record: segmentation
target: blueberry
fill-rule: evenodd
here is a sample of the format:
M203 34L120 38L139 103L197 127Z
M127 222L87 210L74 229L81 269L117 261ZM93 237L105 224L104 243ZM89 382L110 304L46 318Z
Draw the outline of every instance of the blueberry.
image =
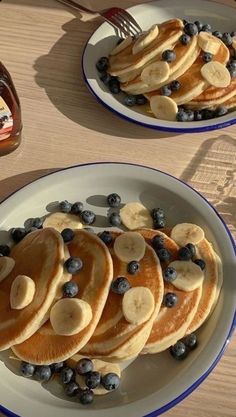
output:
M208 32L212 32L212 29L210 24L205 24L204 26L203 24L202 31Z
M70 203L66 200L65 201L61 201L59 204L60 211L64 213L68 213L72 211L71 210L72 204Z
M184 30L186 34L192 37L193 36L198 34L198 28L196 24L192 23L188 23L184 26Z
M108 67L108 64L109 62L107 57L101 57L98 61L97 60L96 67L99 72L102 72L107 71Z
M213 57L213 54L208 52L204 52L202 56L203 61L207 63L211 61L212 61Z
M161 208L153 208L151 214L151 215L154 220L159 219L161 218L162 220L165 216L165 213L163 209Z
M0 245L0 254L4 256L9 256L10 252L10 247L7 245Z
M223 34L219 31L214 31L212 34L216 37L220 39L222 39Z
M177 277L177 273L174 267L168 266L170 267L167 267L164 271L164 280L167 282L173 282Z
M188 248L191 254L192 259L196 254L196 248L194 244L190 243L189 243L184 246L187 248Z
M205 261L202 259L196 259L195 258L194 263L197 265L203 270L205 269L206 265Z
M86 405L90 404L92 403L94 399L94 395L93 391L89 389L85 389L85 390L79 392L79 400L81 404Z
M64 362L56 362L58 363L54 363L51 365L51 369L53 373L60 373L64 366L65 365Z
M214 118L214 114L215 115L213 110L209 109L203 109L202 112L203 120L206 120Z
M67 228L63 230L62 230L61 234L64 242L67 243L71 241L74 237L74 231L72 229L68 228Z
M132 275L134 275L140 270L140 266L139 262L135 261L131 261L127 266L127 272Z
M35 372L36 367L35 366L35 365L22 361L20 367L20 371L21 375L27 378L29 378L33 376Z
M189 121L189 122L194 120L194 113L191 109L187 109L185 112L187 117L187 121Z
M69 257L65 262L64 265L68 273L73 274L71 275L75 274L80 271L83 265L83 264L80 258L73 257Z
M15 243L17 243L21 241L26 235L27 233L25 229L23 228L14 228L11 232L11 236Z
M85 375L85 383L88 388L93 389L97 388L100 383L101 380L101 376L99 372L95 371L91 371Z
M80 375L84 375L89 372L92 372L93 370L93 362L88 358L83 358L79 360L76 367L76 372Z
M224 106L223 105L218 107L215 110L215 117L220 117L226 115L228 113L228 109Z
M189 35L185 34L183 34L179 39L182 44L185 45L186 45L190 42L191 38Z
M160 229L165 227L166 223L165 219L159 218L155 219L154 220L153 225L154 229Z
M187 122L188 120L188 116L186 112L182 109L179 109L176 116L176 120L180 122Z
M109 217L109 222L112 226L117 227L119 227L121 224L121 218L119 214L114 212L115 213L111 213L111 215Z
M143 105L147 103L147 99L144 95L140 94L141 95L137 95L136 98L136 104L139 105Z
M98 235L101 240L107 245L111 243L113 240L113 238L110 232L108 231L104 231Z
M169 63L173 62L176 58L176 54L175 51L171 50L165 50L162 54L162 59L167 62Z
M126 106L131 107L135 105L136 105L136 97L133 95L126 95L124 99L124 103Z
M65 386L65 394L69 397L73 397L77 395L79 391L79 387L77 383L75 382L71 382L66 385Z
M50 381L48 380L52 377L52 372L50 366L42 365L44 366L37 366L36 369L35 375L38 380L42 382Z
M83 209L83 203L81 202L77 202L73 203L73 204L71 208L71 213L75 214L79 214L82 213Z
M201 121L203 117L202 112L199 110L195 110L194 113L194 120L197 121Z
M187 357L188 351L185 344L181 341L178 341L177 343L172 346L171 345L170 352L174 359L181 360Z
M111 80L109 82L109 88L111 93L114 94L118 94L120 91L120 84L118 80L114 77L111 77Z
M178 298L176 294L171 292L169 292L165 294L163 298L163 302L164 306L169 307L167 308L171 308L174 307L177 303L178 302Z
M223 32L222 40L225 44L227 46L231 46L233 41L231 36L230 33L226 32L224 34Z
M203 23L199 21L195 21L194 23L197 27L199 33L202 29L203 25Z
M161 87L161 94L164 96L169 96L173 93L172 92L169 86L167 85L165 85Z
M65 282L62 289L63 291L63 296L68 298L72 298L76 296L78 294L79 290L77 283L73 281L67 281L69 282Z
M236 78L236 69L230 72L231 78Z
M230 35L231 35L232 38L236 36L236 31L232 31Z
M236 76L236 69L234 63L232 65L232 62L231 62L227 64L227 68L230 74L231 78L235 78ZM235 62L234 60L233 62Z
M236 60L231 60L229 64L232 69L236 69Z
M184 344L191 350L195 349L197 346L197 338L196 334L193 333L188 335L183 339Z
M123 277L118 277L112 282L111 287L111 291L117 294L121 295L128 291L131 287L131 286L127 278Z
M42 228L43 224L43 219L38 217L33 219L32 218L31 226L36 228L38 229Z
M89 225L89 224L93 224L95 222L96 218L96 216L92 211L88 210L84 210L81 214L81 218L84 224Z
M121 198L118 194L114 193L107 195L107 202L110 207L115 208L119 207L121 202Z
M151 242L153 247L155 250L162 249L164 246L164 237L161 235L157 235L153 237L152 242Z
M105 85L108 85L111 79L111 75L109 73L105 72L101 74L100 79Z
M170 85L170 89L173 91L176 91L180 89L181 85L179 81L177 80L173 80L175 81L172 81Z
M169 251L165 248L160 248L162 249L157 250L157 254L161 262L162 261L166 261L166 262L170 261L171 257L171 255Z
M120 383L120 379L118 375L114 373L108 373L102 377L101 383L105 389L109 391L114 390L118 388Z
M75 372L72 368L68 367L64 367L61 371L60 374L60 378L63 384L67 384L73 381L73 380L75 376Z
M186 261L191 260L192 256L192 254L190 250L186 246L181 248L180 248L178 252L178 259L181 260Z

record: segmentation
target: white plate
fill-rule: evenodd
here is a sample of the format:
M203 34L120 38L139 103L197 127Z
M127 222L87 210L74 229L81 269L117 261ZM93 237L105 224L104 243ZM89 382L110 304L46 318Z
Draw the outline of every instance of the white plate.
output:
M180 363L175 361L167 351L161 354L143 356L130 365L124 372L120 389L116 392L100 398L95 398L94 404L86 409L74 401L68 401L62 397L59 384L53 383L44 387L37 382L17 376L17 362L13 368L9 361L0 361L0 405L22 417L81 417L86 414L90 417L116 417L127 416L131 417L156 416L173 406L200 384L216 364L222 354L235 323L236 287L235 273L236 261L232 237L221 219L207 201L191 188L171 176L156 170L136 165L116 163L103 163L83 165L70 168L48 175L24 187L4 201L0 206L0 236L2 241L6 241L6 235L2 232L14 226L22 226L27 218L44 215L46 212L45 207L52 201L68 200L73 202L80 200L84 202L86 207L94 211L98 216L98 224L107 227L105 196L112 192L120 194L123 202L140 201L149 208L160 206L166 210L167 224L172 225L178 222L185 221L196 223L203 227L208 238L222 258L224 271L224 282L219 302L212 316L199 332L199 347L184 361ZM1 352L0 359L7 359L7 354Z
M82 60L82 66L85 80L90 90L103 105L123 118L147 127L164 131L181 132L181 133L206 131L210 130L219 129L230 125L236 123L236 110L222 117L198 122L173 122L156 119L150 116L138 112L126 106L122 103L124 97L122 93L117 96L113 96L99 79L99 75L96 69L96 63L101 56L107 56L114 47L117 41L114 29L110 24L104 23L95 31L88 41L85 48ZM166 20L177 17L191 21L201 20L205 23L210 23L214 30L219 30L223 32L230 32L236 29L236 22L235 20L236 8L213 2L198 0L181 0L177 1L169 0L162 0L132 7L128 9L135 18L144 31L149 28L155 23L160 23Z

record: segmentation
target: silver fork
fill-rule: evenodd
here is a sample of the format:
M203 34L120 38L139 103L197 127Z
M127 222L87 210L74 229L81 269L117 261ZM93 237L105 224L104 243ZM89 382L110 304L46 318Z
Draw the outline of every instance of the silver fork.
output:
M135 36L141 33L142 29L133 17L126 10L116 7L114 7L98 11L93 11L85 7L80 5L72 0L56 0L65 5L73 8L77 10L85 12L95 16L95 15L103 17L106 21L119 30L122 35L126 36Z

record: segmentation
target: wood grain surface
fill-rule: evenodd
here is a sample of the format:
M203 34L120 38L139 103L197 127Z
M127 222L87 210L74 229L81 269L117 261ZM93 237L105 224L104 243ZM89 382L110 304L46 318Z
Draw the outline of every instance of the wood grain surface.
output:
M206 133L176 135L149 130L124 121L103 108L88 91L82 79L80 62L83 49L86 41L99 24L99 20L93 21L82 21L79 13L72 11L53 0L3 0L0 4L1 61L5 64L12 75L22 104L23 118L23 137L21 146L13 153L0 158L0 201L23 185L53 170L80 163L98 161L123 161L143 164L163 170L191 184L208 198L223 216L236 238L236 125L217 131ZM164 414L168 417L236 417L236 339L235 334L222 359L207 379L188 397L173 409ZM134 0L124 1L97 0L89 1L81 0L81 4L94 9L117 5L125 7L143 2ZM232 0L221 0L226 4L236 5Z

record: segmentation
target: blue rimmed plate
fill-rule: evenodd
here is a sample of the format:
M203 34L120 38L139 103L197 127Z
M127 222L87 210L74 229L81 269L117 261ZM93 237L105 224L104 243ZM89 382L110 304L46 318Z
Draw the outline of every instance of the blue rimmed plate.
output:
M173 122L161 120L155 118L127 107L123 103L123 94L113 96L103 84L96 69L96 63L101 56L108 55L115 45L117 40L113 27L107 23L104 23L95 31L86 44L82 60L82 66L85 81L90 90L101 103L119 116L125 119L143 126L159 130L166 131L183 133L198 132L220 129L236 123L236 110L230 112L226 115L219 118L195 122ZM171 0L161 0L132 7L129 10L143 29L144 30L148 29L153 23L160 23L166 20L177 17L191 21L200 20L206 23L210 23L213 29L217 30L230 32L236 30L235 16L236 8L210 1L197 0L193 2L186 0L173 1Z

